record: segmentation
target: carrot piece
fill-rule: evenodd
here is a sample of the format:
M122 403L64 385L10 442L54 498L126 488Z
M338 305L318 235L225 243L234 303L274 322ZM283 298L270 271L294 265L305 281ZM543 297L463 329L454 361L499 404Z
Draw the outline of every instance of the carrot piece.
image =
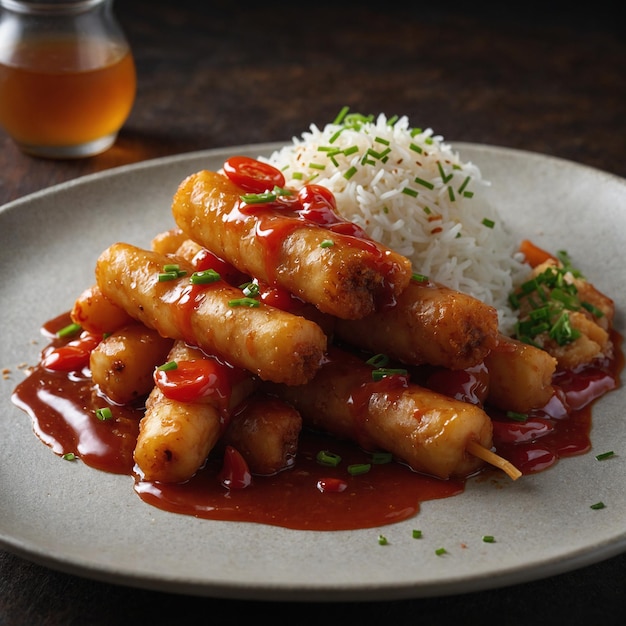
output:
M557 261L557 257L537 246L529 240L525 239L520 244L519 250L525 255L525 258L529 265L534 268L549 259Z

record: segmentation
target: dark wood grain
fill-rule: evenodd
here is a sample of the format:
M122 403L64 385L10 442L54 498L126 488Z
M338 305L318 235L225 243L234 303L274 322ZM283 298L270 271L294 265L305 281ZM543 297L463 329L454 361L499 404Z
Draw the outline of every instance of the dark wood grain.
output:
M364 113L406 114L414 126L429 126L448 140L484 143L549 154L626 177L626 44L622 21L603 6L539 13L526 6L478 11L473 8L423 8L423 2L401 10L394 5L322 1L269 7L262 3L125 0L116 4L116 11L134 49L139 81L135 106L114 147L102 155L82 160L52 161L25 156L0 130L0 204L76 177L151 158L210 148L290 139L310 126L330 122L344 104ZM220 624L257 622L260 614L268 619L294 623L485 624L619 624L626 614L626 555L572 572L509 588L451 597L391 602L293 605L186 597L107 584L57 572L0 551L0 626L33 625L182 623L203 625L221 615Z

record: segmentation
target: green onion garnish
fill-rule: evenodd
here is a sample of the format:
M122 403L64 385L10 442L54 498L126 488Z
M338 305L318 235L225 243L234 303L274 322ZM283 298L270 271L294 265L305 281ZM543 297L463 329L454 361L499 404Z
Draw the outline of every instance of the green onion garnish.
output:
M388 544L388 540L387 539L384 535L380 534L378 537L378 541L379 545L386 545Z
M260 204L272 202L276 200L277 194L273 192L266 192L262 193L253 193L241 195L240 198L243 202L249 205L254 204Z
M69 452L62 455L62 458L65 460L69 461L73 461L77 459L77 457L73 452Z
M416 282L428 282L429 280L428 276L418 273L413 273L411 276L411 280L415 281Z
M376 368L385 367L389 362L389 357L382 353L374 355L367 360L366 363Z
M616 454L612 451L609 451L602 453L595 456L596 460L604 460L612 457Z
M240 288L246 297L257 297L260 292L259 284L253 281L251 281L241 285Z
M238 307L243 306L241 307L255 308L260 307L260 302L254 298L246 297L235 299L229 301L228 304L231 307Z
M439 556L445 555L447 552L446 548L440 547L435 552L436 555Z
M512 411L507 411L506 413L506 417L512 420L516 421L523 422L527 421L528 417L528 415L523 413Z
M334 246L334 244L333 240L328 239L324 239L319 245L323 248L328 248Z
M57 331L56 336L60 338L64 338L76 335L82 331L81 325L75 323L71 323Z
M331 452L326 450L322 450L317 453L316 458L317 462L322 465L326 466L335 467L339 465L342 459L340 455Z
M190 282L195 285L210 284L218 281L222 278L219 273L213 269L208 269L206 270L198 271L193 273L190 277Z
M591 505L590 508L594 510L598 510L603 509L605 508L605 504L601 501Z
M412 538L417 539L421 539L423 536L422 530L414 529L412 531Z
M372 371L372 379L375 381L379 381L386 377L394 375L408 376L408 370L401 368L378 368Z
M484 218L481 223L485 226L489 228L493 228L495 225L495 221L492 220L488 218Z
M495 537L491 535L485 535L482 537L482 541L486 543L495 543Z
M371 464L367 463L362 463L358 464L352 464L347 467L348 473L353 476L364 474L369 472L371 468Z
M95 414L98 419L102 421L106 421L112 419L113 415L111 410L109 407L106 407L102 408L96 409Z
M391 462L393 458L392 454L388 452L378 451L371 454L371 460L372 464L386 464Z
M156 369L160 371L169 371L174 370L178 368L178 365L176 361L170 361L168 362L163 364L157 367Z

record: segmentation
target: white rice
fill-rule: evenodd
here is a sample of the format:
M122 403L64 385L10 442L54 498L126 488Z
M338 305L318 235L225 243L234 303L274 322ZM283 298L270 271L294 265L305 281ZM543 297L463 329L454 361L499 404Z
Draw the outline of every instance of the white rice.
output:
M310 182L325 186L335 194L338 211L346 218L358 224L373 238L404 255L412 261L414 271L444 285L471 295L498 309L501 332L511 333L517 317L508 304L508 294L529 272L517 250L517 244L494 207L486 199L485 192L490 183L482 178L479 168L471 162L463 162L457 153L430 129L412 129L406 116L390 121L382 113L377 119L348 115L337 123L328 124L321 130L315 125L264 160L283 171L288 186L298 188Z

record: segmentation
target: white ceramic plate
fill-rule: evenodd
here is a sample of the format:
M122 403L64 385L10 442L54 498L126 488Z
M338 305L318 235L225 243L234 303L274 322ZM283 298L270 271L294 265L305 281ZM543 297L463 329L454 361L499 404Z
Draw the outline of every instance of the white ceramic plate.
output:
M424 503L418 517L379 529L332 532L302 532L255 524L208 521L165 512L142 502L134 493L131 477L105 474L82 464L64 462L34 436L29 417L10 403L11 391L22 378L20 363L34 364L43 343L39 333L41 323L70 308L76 296L93 281L93 265L100 252L118 239L146 247L155 234L173 225L169 201L182 178L201 168L216 169L233 153L268 154L277 144L264 144L201 152L154 160L89 176L39 192L4 206L0 212L1 366L12 374L0 382L0 547L53 568L88 577L133 586L217 597L276 600L378 600L442 595L492 588L549 576L599 561L626 550L626 422L624 415L626 388L613 391L595 405L590 454L562 460L550 470L512 482L470 481L463 495ZM520 238L527 237L551 251L565 248L591 281L617 301L617 329L623 334L626 305L624 254L626 226L626 180L573 163L536 154L471 144L456 144L463 160L478 163L504 218ZM612 460L599 462L594 455L609 450L617 452ZM422 530L422 540L411 538L414 527ZM497 539L492 545L481 541L485 533ZM605 502L604 510L591 510L591 503ZM377 543L381 533L388 537L388 546ZM443 557L434 553L441 546L448 551Z

